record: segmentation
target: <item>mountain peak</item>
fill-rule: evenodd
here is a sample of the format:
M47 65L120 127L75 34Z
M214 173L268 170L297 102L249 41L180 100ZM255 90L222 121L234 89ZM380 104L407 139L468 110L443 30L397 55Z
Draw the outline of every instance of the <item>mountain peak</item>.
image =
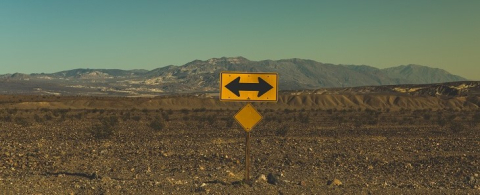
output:
M243 57L239 56L237 57L230 57L212 58L207 60L208 63L210 64L225 63L236 64L240 64L250 62L249 60Z

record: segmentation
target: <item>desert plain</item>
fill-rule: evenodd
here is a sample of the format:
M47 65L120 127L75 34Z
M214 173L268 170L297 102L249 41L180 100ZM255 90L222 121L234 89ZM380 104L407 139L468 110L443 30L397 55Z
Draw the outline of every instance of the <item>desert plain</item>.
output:
M245 165L245 130L232 118L245 103L241 102L220 102L217 97L206 95L188 95L149 97L102 97L78 96L0 95L0 194L480 194L480 111L478 107L478 96L444 97L414 95L370 94L327 94L300 92L282 92L277 103L252 103L263 118L251 132L251 181L244 181Z

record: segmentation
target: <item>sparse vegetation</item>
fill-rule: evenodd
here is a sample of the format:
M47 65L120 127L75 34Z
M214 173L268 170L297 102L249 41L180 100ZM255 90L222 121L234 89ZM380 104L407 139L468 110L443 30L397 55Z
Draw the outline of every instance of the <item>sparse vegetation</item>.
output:
M184 108L180 110L182 111L181 112L186 115L190 114L189 113L189 110Z
M431 115L427 113L426 112L423 116L423 119L428 121L429 120L431 119Z
M310 116L307 114L300 113L299 116L300 122L306 124L308 124L310 121Z
M476 126L477 125L480 124L480 111L478 111L472 116L472 120Z
M51 121L53 118L53 116L49 113L48 113L44 115L44 119L47 121Z
M4 116L3 119L4 122L12 122L12 115L10 114L8 114Z
M16 118L15 116L14 122L18 125L25 126L29 126L30 124L26 118L17 116Z
M94 125L91 130L90 132L92 136L96 139L108 139L115 134L118 123L118 117L114 116L110 116L110 117L100 119L100 124Z
M228 119L227 117L226 123L226 127L229 128L233 127L234 122L235 122L234 118L229 117Z
M286 125L280 127L275 131L275 135L278 136L286 137L289 133L290 129L290 126Z
M109 182L124 186L121 182L107 177L129 178L136 175L148 182L152 180L163 181L165 186L187 186L191 184L172 184L163 177L172 178L167 172L176 169L195 176L199 173L206 175L210 171L220 171L215 168L228 165L231 172L241 179L243 152L244 131L233 117L239 109L207 109L195 112L191 109L174 110L151 108L147 111L142 107L134 109L128 107L115 109L72 109L45 108L8 110L0 108L0 125L4 130L0 132L4 144L0 146L0 167L4 167L2 178L13 178L19 174L23 179L34 170L43 171L68 169L75 166L81 168L72 170L88 170L87 174L58 174L52 182L77 177L74 182L97 187L99 182ZM363 186L365 181L347 180L352 174L371 177L379 177L380 181L391 179L390 174L382 178L384 171L403 173L409 168L408 174L422 167L434 167L442 163L444 169L425 169L422 173L440 181L448 180L443 177L436 178L437 174L447 175L448 179L457 177L448 175L464 168L470 170L461 173L475 173L479 161L474 153L478 148L472 141L478 140L478 126L472 125L480 122L480 111L460 111L450 112L446 110L434 111L423 110L400 113L396 109L389 112L373 109L357 111L357 107L334 110L313 109L297 107L297 110L280 108L272 110L264 109L260 111L264 119L254 128L252 135L253 163L260 170L286 170L285 178L297 183L302 181L287 172L300 173L306 180L313 178L326 186L326 179L318 178L318 174L311 173L313 169L326 173L332 168L347 166L347 171L339 171L346 188L354 185ZM464 189L463 181L450 183L444 182L445 187ZM300 186L293 183L280 185L313 188L317 185L307 181ZM208 183L207 187L227 188L234 184L227 183L220 185ZM181 173L174 182L187 181ZM80 155L78 159L68 160L72 155ZM151 170L165 175L147 173ZM431 183L426 183L422 189L427 189ZM400 181L407 183L414 181L409 179ZM409 155L418 150L420 155ZM102 169L93 175L93 169ZM112 193L121 193L109 187ZM380 190L398 187L388 186ZM420 178L416 184L423 185ZM131 102L143 99L132 98ZM10 118L10 122L2 119Z
M444 127L447 123L447 120L440 115L437 117L437 123L440 127Z
M44 122L43 121L43 120L38 114L34 114L34 118L35 122L40 123Z
M209 125L213 125L214 124L216 119L216 115L210 115L205 118L205 119Z
M156 119L158 120L154 120L150 122L149 127L155 131L159 131L164 130L164 129L166 126L166 122L162 119Z
M143 118L141 116L137 115L134 116L130 118L133 120L138 122Z
M464 132L467 128L464 124L457 122L451 122L449 125L449 129L455 134L456 134Z

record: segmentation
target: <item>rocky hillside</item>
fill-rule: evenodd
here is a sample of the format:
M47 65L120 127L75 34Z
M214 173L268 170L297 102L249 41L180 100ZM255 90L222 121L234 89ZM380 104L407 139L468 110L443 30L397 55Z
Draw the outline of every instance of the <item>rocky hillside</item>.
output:
M0 75L0 94L13 94L17 93L28 94L96 95L117 95L122 96L151 95L179 93L218 92L220 71L265 72L276 72L279 76L279 90L296 90L343 87L372 86L408 84L420 84L439 83L459 81L465 81L466 79L449 73L444 70L416 65L401 66L384 69L380 69L364 65L341 65L327 64L305 59L295 59L252 61L242 57L225 57L206 60L195 60L179 67L172 65L148 71L144 70L93 69L77 69L48 74L22 74L18 73L6 75Z
M255 108L281 110L286 109L309 110L313 109L326 110L330 109L341 110L363 110L367 109L378 110L400 110L404 109L413 110L478 110L480 106L480 82L457 82L455 83L412 85L397 85L347 88L329 88L313 90L297 90L280 92L278 102L255 103ZM22 109L54 108L67 109L123 109L127 108L146 109L170 109L174 110L207 108L212 109L224 109L237 110L243 106L245 102L220 102L217 93L211 94L199 94L171 95L143 98L108 97L42 96L0 95L0 104L1 108Z
M281 89L285 90L342 87L370 86L385 85L410 84L420 84L437 83L459 81L465 81L466 79L449 73L444 70L415 65L402 66L386 69L380 69L364 65L359 66L355 65L336 65L317 62L312 60L298 59L250 61L242 57L234 58L213 58L205 61L197 60L193 61L182 66L170 66L154 70L148 73L147 84L161 84L176 81L191 86L203 87L214 90L218 87L219 73L226 70L233 71L262 72L277 72L280 77L279 84Z

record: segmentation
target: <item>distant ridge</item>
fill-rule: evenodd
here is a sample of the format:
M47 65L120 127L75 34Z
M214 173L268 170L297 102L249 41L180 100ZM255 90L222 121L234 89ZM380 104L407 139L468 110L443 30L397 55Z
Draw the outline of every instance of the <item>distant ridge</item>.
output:
M193 85L201 80L204 87L215 89L218 85L218 76L220 72L225 70L234 71L261 72L277 72L280 76L280 89L290 90L301 89L309 89L339 87L373 86L384 85L411 84L424 84L463 81L468 81L465 78L451 74L444 70L415 65L401 66L385 69L379 69L374 67L363 65L339 65L327 64L309 60L294 58L294 59L251 61L242 57L229 58L224 57L220 58L213 58L205 61L197 60L188 63L182 66L171 66L151 71L148 75L152 83L161 84L165 77L174 78L181 78L181 82L187 85ZM159 81L155 83L155 78Z
M279 74L279 90L295 90L329 88L390 85L409 84L424 84L467 81L465 78L451 74L441 69L417 65L403 65L384 69L380 69L366 65L339 65L317 62L312 60L295 58L291 59L273 60L252 61L242 57L222 57L205 60L195 60L180 66L171 65L151 70L89 69L80 69L68 70L50 74L32 74L28 75L18 73L11 75L0 75L0 80L5 84L0 87L0 93L16 93L20 90L22 94L34 89L36 93L72 94L89 92L93 95L126 95L126 96L147 94L152 95L162 93L181 93L218 92L219 86L219 75L221 71L264 72L275 72ZM8 84L17 86L10 88Z
M466 79L457 75L453 75L444 70L436 68L431 68L426 66L416 65L403 65L395 67L383 69L381 71L391 78L404 80L404 84L419 84L438 83L456 81L465 81Z

